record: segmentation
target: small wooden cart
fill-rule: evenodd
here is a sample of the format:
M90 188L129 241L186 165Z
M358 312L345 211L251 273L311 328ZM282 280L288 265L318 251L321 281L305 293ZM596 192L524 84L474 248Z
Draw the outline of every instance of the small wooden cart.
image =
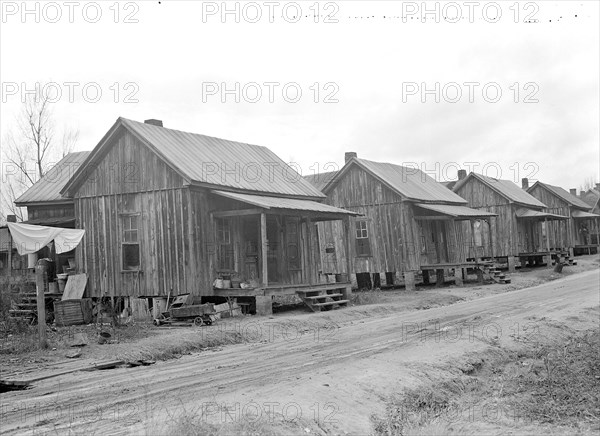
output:
M166 324L181 323L191 323L197 326L210 325L216 320L216 313L214 308L214 304L210 303L202 304L188 304L194 302L193 296L187 295L183 295L176 298L172 305L170 306L168 311L162 313L159 317L154 320L154 324L158 326Z

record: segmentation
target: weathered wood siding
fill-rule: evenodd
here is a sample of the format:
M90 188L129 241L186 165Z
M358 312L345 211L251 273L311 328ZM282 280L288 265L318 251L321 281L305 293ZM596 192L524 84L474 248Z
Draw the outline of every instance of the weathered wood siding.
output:
M70 205L50 206L28 206L27 209L28 216L28 220L48 218L53 218L74 217L74 205Z
M520 250L519 243L519 232L524 230L519 228L516 217L516 208L506 198L475 178L471 178L462 185L456 193L467 201L469 207L490 212L499 215L491 219L491 229L492 235L489 234L489 229L486 223L482 223L483 244L476 246L471 223L467 221L463 223L463 230L465 234L465 244L469 253L478 253L483 256L488 257L492 256L492 249L490 245L490 237L494 242L494 256L516 256Z
M553 221L549 221L547 225L550 239L550 247L558 249L567 249L579 243L579 234L576 221L571 216L571 206L565 201L538 184L532 190L528 192L547 206L544 211L556 214L571 217L567 220Z
M192 251L191 243L196 222L202 219L190 212L191 196L188 188L184 188L182 178L129 133L125 131L116 137L115 143L88 176L74 198L75 205L76 227L87 230L82 243L77 250L78 268L88 274L89 279L86 295L96 297L104 295L117 296L166 296L169 292L173 295L189 292L204 293L204 282L189 278L198 277L195 259L199 255ZM138 214L138 239L140 250L140 271L122 271L123 214Z

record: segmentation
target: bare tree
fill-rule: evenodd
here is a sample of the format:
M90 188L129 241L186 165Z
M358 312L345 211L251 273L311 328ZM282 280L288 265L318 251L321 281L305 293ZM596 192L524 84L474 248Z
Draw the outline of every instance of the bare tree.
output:
M5 219L7 214L14 214L22 221L25 217L23 211L14 205L14 201L38 180L60 159L73 150L78 139L79 131L64 129L60 140L55 139L56 131L49 96L39 92L34 95L28 95L24 103L20 114L16 119L15 128L7 133L2 143L2 173L0 202L2 206L0 213L0 219Z
M587 192L588 190L596 187L597 179L595 176L585 177L583 184L582 183L579 187L580 191L585 191Z

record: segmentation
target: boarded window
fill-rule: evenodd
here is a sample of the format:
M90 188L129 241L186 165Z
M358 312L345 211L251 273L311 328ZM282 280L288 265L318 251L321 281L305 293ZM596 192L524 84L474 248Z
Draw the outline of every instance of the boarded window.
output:
M367 220L356 220L356 256L371 256L371 249L367 224Z
M286 244L287 264L288 270L300 270L301 268L300 248L299 239L299 220L297 219L290 218L286 220Z
M217 218L216 223L218 252L217 255L218 259L217 260L218 269L222 271L230 271L234 270L234 253L231 235L231 223L230 219L224 218Z
M127 271L132 270L138 270L140 267L140 254L139 237L138 233L139 229L139 215L124 215L122 218L123 233L122 240L122 260L123 270Z

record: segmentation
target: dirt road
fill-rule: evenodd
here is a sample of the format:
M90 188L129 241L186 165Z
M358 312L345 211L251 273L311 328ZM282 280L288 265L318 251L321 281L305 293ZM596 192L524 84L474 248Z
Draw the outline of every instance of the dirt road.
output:
M279 328L276 321L266 319L238 325L241 332L257 339L253 343L228 346L219 350L207 351L146 367L75 373L38 382L32 389L1 394L1 432L8 434L164 434L191 418L216 424L257 420L297 423L308 434L328 432L335 433L367 434L371 432L370 414L382 412L384 397L402 387L417 386L421 381L451 364L459 366L467 354L536 334L540 322L575 320L585 311L598 306L600 275L597 269L535 287L473 300L443 307L357 321L337 328L310 330ZM219 334L218 330L203 329L200 334Z

